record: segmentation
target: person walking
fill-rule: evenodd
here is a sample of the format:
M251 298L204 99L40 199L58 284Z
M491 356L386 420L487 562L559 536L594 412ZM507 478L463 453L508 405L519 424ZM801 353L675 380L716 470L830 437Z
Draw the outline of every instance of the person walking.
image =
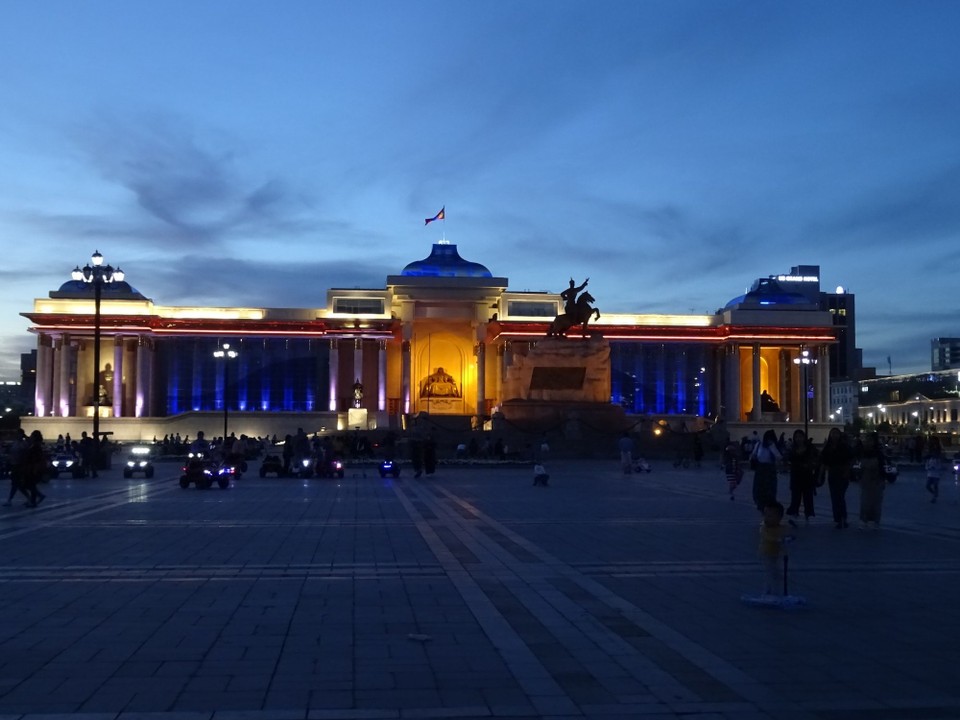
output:
M860 486L860 521L862 529L878 529L881 517L882 506L886 481L885 472L886 460L878 433L872 432L865 437L862 450L858 459L861 465Z
M98 474L97 470L98 458L96 458L96 449L94 439L88 436L87 431L82 431L79 446L83 477L88 477L97 478Z
M437 444L432 434L429 433L423 444L423 466L425 474L429 476L435 473L437 465Z
M633 466L633 441L628 432L624 431L618 442L618 447L620 454L620 462L623 474L631 474Z
M729 497L732 502L735 498L735 491L742 479L743 473L740 457L740 447L738 443L731 441L727 445L723 452L722 461L722 466L727 484Z
M791 446L788 453L788 459L790 470L790 487L791 499L786 512L789 521L792 525L798 517L801 503L804 510L805 522L809 525L810 519L815 515L814 506L814 498L818 468L818 453L803 431L797 428L793 434Z
M29 496L27 507L37 507L47 496L39 491L39 483L42 479L47 468L47 463L42 434L39 430L34 430L31 434L29 440L22 457L21 483L23 488Z
M848 527L847 516L846 493L849 485L851 468L853 460L852 450L845 436L837 427L830 429L828 436L820 455L820 461L821 469L818 484L822 484L825 480L829 488L833 517L836 529L840 529Z
M422 475L424 463L424 449L423 442L419 437L415 436L410 438L409 443L409 448L411 465L414 471L414 477L418 479Z
M930 503L936 503L939 496L939 484L943 466L943 451L938 437L932 436L928 442L927 455L925 462L926 482L925 488L932 496Z
M777 436L773 430L767 430L760 441L755 445L750 457L750 465L754 472L752 496L758 511L763 512L768 505L776 503L777 487L777 463L781 461L782 457L777 447Z
M11 506L15 495L19 492L24 495L28 503L32 500L31 495L24 485L24 457L30 441L21 428L18 439L11 446L9 460L10 489L7 501L2 504L6 507Z

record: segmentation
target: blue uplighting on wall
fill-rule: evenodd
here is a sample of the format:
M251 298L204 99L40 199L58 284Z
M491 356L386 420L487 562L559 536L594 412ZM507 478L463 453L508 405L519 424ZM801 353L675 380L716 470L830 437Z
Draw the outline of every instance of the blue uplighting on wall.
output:
M240 411L246 411L248 406L248 385L247 380L249 369L249 358L244 354L244 350L241 342L241 348L239 358L239 368L237 374L236 382L237 406Z
M675 413L684 414L687 412L686 391L686 353L680 352L676 354L675 363L674 385L675 409Z
M662 346L659 346L656 361L655 392L655 413L666 413L666 364L664 351Z
M683 414L707 416L716 410L710 407L714 396L709 385L715 378L706 371L706 366L715 361L712 351L704 346L693 344L678 346L649 343L642 344L611 343L611 398L631 411L640 414Z
M170 392L168 399L168 414L176 414L180 413L179 389L181 378L179 356L175 354L170 359L170 375L171 379L168 385Z

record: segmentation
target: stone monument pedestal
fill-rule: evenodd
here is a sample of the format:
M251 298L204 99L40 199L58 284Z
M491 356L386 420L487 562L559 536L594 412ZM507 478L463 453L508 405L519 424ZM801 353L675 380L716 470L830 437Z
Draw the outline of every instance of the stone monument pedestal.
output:
M604 338L592 337L587 339L545 338L530 347L526 354L515 354L505 373L503 384L503 402L499 409L505 419L521 429L533 432L561 428L568 439L580 438L588 428L605 433L615 433L624 430L627 424L623 408L610 404L610 345Z

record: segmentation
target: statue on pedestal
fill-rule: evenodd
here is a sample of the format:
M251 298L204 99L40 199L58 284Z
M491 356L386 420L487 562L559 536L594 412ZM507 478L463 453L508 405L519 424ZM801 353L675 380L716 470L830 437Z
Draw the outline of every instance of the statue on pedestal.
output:
M421 382L420 397L446 398L460 398L461 394L454 377L445 371L443 367L438 367Z
M600 314L599 309L592 307L591 303L595 302L595 298L587 291L583 291L589 281L588 277L580 286L576 285L572 277L569 282L569 288L559 293L565 304L564 314L556 316L547 331L547 337L565 337L568 330L577 325L582 325L583 329L582 336L587 337L587 325L591 317L599 320Z
M98 401L98 404L102 406L111 404L111 401L108 389L113 387L114 374L111 363L107 363L104 368L99 374L98 385L96 389Z

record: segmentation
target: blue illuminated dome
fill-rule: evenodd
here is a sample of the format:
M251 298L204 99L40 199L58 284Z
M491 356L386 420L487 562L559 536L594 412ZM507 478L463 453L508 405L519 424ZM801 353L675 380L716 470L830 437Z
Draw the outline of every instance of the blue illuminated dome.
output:
M69 280L61 285L58 291L49 292L51 298L66 299L79 299L92 298L96 292L92 283L85 282L81 280ZM125 281L115 281L108 283L104 283L101 288L101 298L106 299L143 300L148 299Z
M730 300L724 308L731 308L739 306L790 306L811 305L811 300L801 293L784 289L778 281L772 278L761 278L754 282L749 292Z
M492 277L492 273L481 264L465 260L459 255L456 244L435 243L432 247L432 252L428 257L422 260L412 262L405 266L400 275L411 277L462 277L485 278Z

